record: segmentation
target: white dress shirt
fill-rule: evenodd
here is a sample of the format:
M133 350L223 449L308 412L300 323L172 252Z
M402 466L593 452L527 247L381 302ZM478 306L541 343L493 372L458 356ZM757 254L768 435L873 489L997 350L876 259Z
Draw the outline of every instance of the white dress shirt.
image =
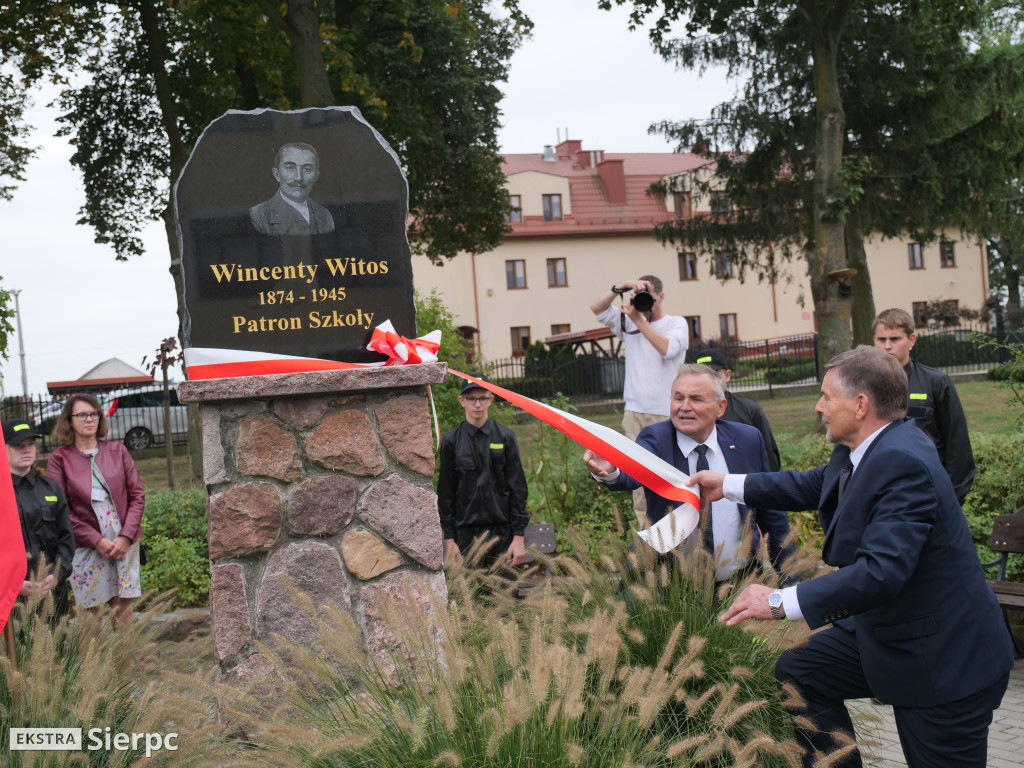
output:
M798 585L782 588L783 604L786 618L792 620L803 618L803 613L799 606L798 593ZM725 477L723 484L723 494L727 497L743 504L743 488L746 475L742 474L732 474ZM858 465L869 447L878 436L890 423L886 423L863 440L850 454L849 458L853 467L850 477L855 473Z
M712 513L713 533L716 552L720 552L719 568L716 572L716 581L726 580L733 572L746 566L749 561L749 556L738 559L736 554L742 537L742 521L738 505L734 500L724 499L712 503ZM710 470L722 474L728 473L728 467L718 443L716 426L703 444L709 446L706 455ZM687 461L687 473L693 475L696 471L698 456L696 449L698 442L676 430L676 441L681 453ZM701 546L699 532L695 530L683 543L683 549L689 553L696 546ZM612 484L618 479L620 471L616 469L604 478L591 474L599 483Z

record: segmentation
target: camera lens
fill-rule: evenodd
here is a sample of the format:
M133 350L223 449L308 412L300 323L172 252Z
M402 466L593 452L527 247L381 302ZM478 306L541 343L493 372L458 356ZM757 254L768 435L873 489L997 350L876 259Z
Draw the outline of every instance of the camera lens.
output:
M655 301L653 295L648 290L637 290L632 299L632 303L635 308L642 312L647 312L652 310Z

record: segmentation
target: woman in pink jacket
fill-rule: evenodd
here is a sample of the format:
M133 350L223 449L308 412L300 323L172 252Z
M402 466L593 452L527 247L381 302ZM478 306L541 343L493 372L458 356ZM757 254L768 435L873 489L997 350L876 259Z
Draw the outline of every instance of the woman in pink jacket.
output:
M108 427L99 402L92 395L79 393L69 397L54 427L53 437L65 445L53 452L49 458L47 474L61 485L68 503L76 547L72 568L71 585L76 602L84 608L95 609L102 603L109 603L122 618L130 618L133 600L141 595L139 545L143 531L141 523L145 502L145 494L132 458L122 443L98 440L107 434Z

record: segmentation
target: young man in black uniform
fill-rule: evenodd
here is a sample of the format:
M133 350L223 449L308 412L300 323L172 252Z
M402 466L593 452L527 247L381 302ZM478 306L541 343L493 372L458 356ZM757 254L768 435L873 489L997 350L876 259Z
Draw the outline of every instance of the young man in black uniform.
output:
M954 385L946 374L928 366L910 360L910 352L917 340L913 320L907 311L893 308L879 313L873 324L874 344L898 360L909 378L909 405L907 414L934 442L944 468L952 481L957 499L962 505L972 485L975 473L975 465L965 415Z
M466 413L465 420L441 438L438 506L444 541L446 561L460 558L478 537L498 539L480 559L480 566L488 567L504 554L511 565L520 565L525 554L524 535L530 517L526 511L527 486L516 439L513 431L488 419L488 410L494 395L470 381L464 381L459 400ZM475 375L479 379L490 381L481 375Z
M729 392L727 388L733 374L723 353L717 349L706 349L699 351L694 363L706 365L711 368L726 387L727 407L721 419L753 426L761 432L767 451L770 471L779 471L781 464L780 452L763 408L754 400Z
M3 432L28 561L27 575L19 595L24 598L34 595L43 596L52 590L54 601L54 619L58 618L69 611L69 583L75 547L67 503L57 483L41 474L33 467L37 456L36 438L40 436L31 423L20 418L3 423ZM54 566L54 570L41 581L32 581L44 557L47 565Z

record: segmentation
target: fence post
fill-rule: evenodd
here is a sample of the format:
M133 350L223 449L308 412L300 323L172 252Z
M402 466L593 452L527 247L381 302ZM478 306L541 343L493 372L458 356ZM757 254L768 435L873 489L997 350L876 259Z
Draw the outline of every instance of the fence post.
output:
M765 346L765 357L767 365L766 370L766 378L768 386L769 398L773 398L772 374L771 367L770 343L766 338L764 342Z
M818 342L819 338L819 334L816 331L813 336L813 349L814 355L815 377L817 381L821 381L820 369L819 346Z
M1006 345L1006 333L1004 315L1001 304L995 308L999 360L1000 364L1006 364L1009 360L1009 350Z

